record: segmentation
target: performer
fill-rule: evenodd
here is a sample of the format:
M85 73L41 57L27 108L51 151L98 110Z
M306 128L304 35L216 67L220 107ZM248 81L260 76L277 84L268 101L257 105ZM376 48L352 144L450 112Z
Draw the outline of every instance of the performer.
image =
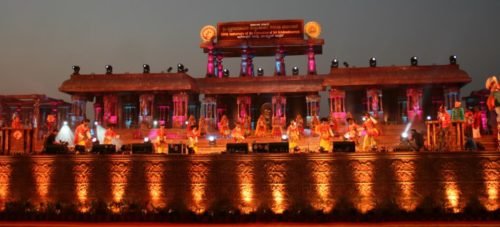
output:
M267 128L266 121L264 115L260 115L259 119L258 117L257 125L255 131L255 136L258 137L262 137L266 135L268 130Z
M119 138L119 136L114 130L114 125L112 124L110 124L108 128L106 130L104 134L103 144L114 144L113 141L115 138Z
M454 106L453 110L452 108L451 119L453 121L464 121L465 119L464 110L461 106L461 102L459 101L455 101Z
M191 130L188 134L188 150L189 154L193 154L198 152L198 137L200 136L200 132L197 125L193 125L191 126Z
M311 134L312 136L316 136L319 135L319 131L320 121L317 115L316 114L312 116L311 125Z
M44 151L46 152L48 147L50 146L59 143L56 141L57 133L58 135L58 130L56 129L52 129L49 133L45 140L44 145Z
M360 127L356 124L353 118L348 118L347 121L348 122L347 131L345 135L344 136L347 140L355 142L356 145L359 145L359 131Z
M198 122L198 126L200 133L201 136L203 136L207 134L208 130L208 124L207 126L206 121L204 117L203 116L199 118Z
M299 130L300 134L303 135L304 135L304 121L301 115L302 114L297 114L295 121Z
M377 122L378 123L376 119L372 117L369 113L365 113L364 118L365 116L365 122L364 120L363 126L365 133L363 140L362 150L365 151L369 151L375 148L376 148L376 142L375 137L379 136L379 131L376 126Z
M191 132L191 127L194 125L196 125L196 120L194 116L192 115L190 115L188 119L187 125L186 128L187 133L189 133L190 130Z
M240 124L238 123L232 131L231 133L231 137L233 138L235 142L240 143L238 142L243 142L244 138L245 140L244 133L243 129L242 129Z
M90 129L88 125L89 121L88 119L85 119L76 127L75 132L74 145L75 143L75 150L79 151L80 152L84 152L86 151L89 144L91 138Z
M328 123L328 119L324 118L321 119L321 123L322 124L318 125L318 131L320 138L320 152L330 152L332 149L332 140L334 135Z
M289 146L289 151L297 152L300 151L298 144L300 137L300 131L298 127L296 122L292 120L288 128L287 127L287 131Z
M167 151L167 144L166 139L167 139L166 135L166 131L164 125L162 124L158 130L154 145L155 145L156 153L166 153Z
M500 97L500 86L498 83L496 76L492 76L487 79L486 83L486 87L490 92L490 94L487 100L487 105L489 110L495 110L495 111L497 115L496 119L497 123L497 137L498 149L500 149Z
M12 118L11 127L13 130L12 135L16 140L20 140L23 136L23 134L21 130L23 126L21 122L21 120L18 113L17 112L13 114Z
M242 128L244 132L244 136L246 137L251 135L251 129L252 131L251 124L251 117L248 115L247 115L243 118L243 122L241 122Z
M226 138L229 136L230 132L229 123L228 119L226 115L223 115L220 121L219 122L218 126L220 135Z
M478 139L481 138L481 133L480 133L482 122L482 114L477 105L475 108L474 106L473 117L473 137L474 139Z
M451 127L451 117L446 108L443 104L439 107L438 118L437 117L439 124L440 127L438 133L438 151L448 151L449 149L450 125Z

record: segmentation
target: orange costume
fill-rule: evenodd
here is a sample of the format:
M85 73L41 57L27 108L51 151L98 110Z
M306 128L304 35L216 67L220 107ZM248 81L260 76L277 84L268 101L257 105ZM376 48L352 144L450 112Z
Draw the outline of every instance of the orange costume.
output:
M287 133L289 141L289 150L291 151L298 150L298 144L300 137L300 131L296 123L297 122L292 121L287 130Z
M113 144L113 139L114 139L118 136L117 134L112 128L108 128L108 130L107 128L104 135L104 139L103 144Z
M188 147L195 153L199 152L198 151L198 137L200 136L200 132L197 127L192 127L192 128L188 133Z
M320 136L320 149L324 150L322 151L330 152L332 149L332 140L334 135L331 129L329 124L325 121L318 125L318 132Z
M255 132L255 136L258 137L262 137L266 135L267 131L267 127L264 116L262 115L261 115L258 120Z
M236 142L241 142L245 139L243 130L242 129L240 125L238 123L235 128L232 130L231 135L235 141Z
M376 144L375 137L379 135L379 132L376 126L377 122L373 117L368 114L365 115L366 118L365 123L364 121L363 126L365 130L365 135L363 141L362 150L364 151L368 151L376 146Z
M91 137L89 128L87 124L88 123L82 122L80 125L79 124L75 130L75 134L74 143L75 145L86 146L90 138Z
M157 136L155 141L156 153L165 153L167 152L166 133L164 126L163 125L161 125L157 132Z
M221 135L225 137L228 137L230 133L229 123L228 119L226 115L223 115L218 125L219 129L220 136Z

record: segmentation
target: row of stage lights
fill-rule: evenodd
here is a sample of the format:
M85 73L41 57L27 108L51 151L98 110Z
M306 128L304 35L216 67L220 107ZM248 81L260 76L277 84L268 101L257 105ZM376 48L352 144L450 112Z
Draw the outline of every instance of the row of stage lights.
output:
M185 67L180 62L177 66L177 73L186 73L189 69ZM457 64L457 56L452 54L449 58L449 64L453 65ZM370 67L377 67L377 61L375 57L369 58L369 63ZM410 59L411 66L418 66L418 57L412 56ZM339 68L339 63L338 59L333 59L331 63L331 68ZM105 65L106 74L113 74L113 69L112 65ZM143 64L143 73L146 74L150 73L150 66L147 64ZM80 70L80 66L75 65L72 66L73 74L79 74ZM299 69L296 65L292 69L292 75L299 75ZM264 76L264 69L259 67L257 70L257 76ZM229 77L230 71L226 67L223 71L223 77ZM347 68L349 67L349 63L344 61L343 66ZM167 74L171 72L173 68L169 67L167 70Z
M457 56L455 55L451 55L449 58L449 64L454 65L458 64L457 63ZM418 57L416 56L412 56L410 59L411 66L418 66ZM377 66L377 62L375 57L373 57L369 59L369 66L371 67L375 67ZM333 59L331 63L331 68L337 68L339 67L339 63L338 59ZM349 66L349 64L348 63L344 61L343 63L344 67L348 68Z
M177 66L177 72L180 73L184 73L189 71L189 69L185 67L184 66L183 64L179 63ZM106 74L113 74L113 69L112 65L105 65ZM147 64L143 64L143 73L146 74L150 73L150 66ZM71 66L73 70L73 74L79 74L80 70L80 66L76 65ZM167 73L171 73L171 72L173 68L168 66Z

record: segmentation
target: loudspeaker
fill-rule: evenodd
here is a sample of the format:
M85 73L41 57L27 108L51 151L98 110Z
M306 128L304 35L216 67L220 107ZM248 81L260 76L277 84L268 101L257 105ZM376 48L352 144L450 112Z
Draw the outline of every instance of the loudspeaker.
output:
M92 146L92 153L108 154L112 154L116 153L116 146L113 144L96 144Z
M137 154L152 154L154 150L153 148L153 144L151 143L134 143L136 144L132 144L132 153Z
M355 142L351 141L340 141L336 142L333 142L333 152L355 152Z
M46 146L45 149L44 153L49 154L65 154L69 153L69 150L67 146L62 144L51 144Z
M287 142L272 142L274 143L269 143L269 152L272 153L289 153L289 143Z
M252 145L252 149L253 153L268 153L269 151L269 143L253 143Z
M85 146L80 145L76 145L74 149L76 151L74 152L85 153L86 151L86 150Z
M229 153L244 153L244 154L248 153L248 144L246 143L227 143L226 146L226 151Z
M184 145L182 144L168 144L168 153L171 154L182 154L184 149Z

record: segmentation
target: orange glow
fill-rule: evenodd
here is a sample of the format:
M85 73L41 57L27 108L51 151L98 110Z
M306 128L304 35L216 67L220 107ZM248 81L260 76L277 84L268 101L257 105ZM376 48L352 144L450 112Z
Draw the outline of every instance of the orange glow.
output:
M270 182L270 187L271 191L272 199L271 209L274 213L279 214L283 213L288 207L286 199L287 198L286 191L286 166L282 163L270 163L266 168L266 173L268 178L268 182Z
M356 182L355 186L358 193L358 197L352 202L355 206L361 213L365 213L370 211L375 208L375 204L374 200L375 196L373 192L373 180L374 170L372 161L356 161L352 162L354 181Z
M165 207L165 203L162 191L162 189L163 183L162 185L164 166L160 163L149 163L146 167L146 173L145 171L148 188L148 189L151 201L151 205L154 207Z
M209 171L209 163L191 163L189 170L189 175L191 183L191 195L192 199L190 207L193 212L198 213L204 213L207 208L206 191L207 179L207 175Z
M397 186L399 187L398 194L396 198L396 202L400 208L408 212L414 211L420 202L420 200L415 194L415 181L414 177L415 173L415 162L412 160L399 160L394 162L392 166L395 178L397 182Z
M9 193L9 182L11 174L11 168L10 164L0 164L0 211L3 211L5 208L5 204L7 200Z
M462 211L464 204L462 204L460 200L461 198L461 193L459 188L456 182L456 177L454 172L443 172L444 179L445 181L444 186L446 202L445 203L445 208L449 209L450 210L454 213L458 213Z
M240 197L241 201L239 207L240 211L245 214L255 211L254 194L254 180L253 165L240 165L237 170L238 176L239 185L240 193Z
M314 209L322 211L326 213L330 212L333 208L335 204L334 200L332 198L330 190L331 190L331 182L330 182L332 170L331 166L327 163L313 162L314 164L310 172L311 172L314 182L315 190L316 194L311 201L311 205Z
M493 162L486 161L482 163L483 173L483 179L485 186L485 190L486 194L481 201L486 210L491 211L495 211L499 209L500 205L498 193L499 185L498 181L500 180L499 173L497 169L499 167Z
M37 162L34 162L32 170L35 179L36 187L37 192L41 201L46 201L49 190L49 187L53 171L52 164L53 160L37 160Z
M129 171L129 163L127 162L113 162L111 165L110 178L111 176L111 190L114 202L118 203L122 201L127 183Z
M284 211L287 207L287 205L284 198L285 198L285 185L283 184L277 184L271 186L273 201L273 203L271 209L272 209L274 213L279 214L283 213Z
M90 174L90 168L88 163L87 162L83 162L81 163L76 163L73 169L74 176L75 182L75 189L77 198L80 203L80 204L84 204L87 202L88 198L88 194ZM89 210L84 208L83 208L79 209L83 212L87 212L84 210Z

